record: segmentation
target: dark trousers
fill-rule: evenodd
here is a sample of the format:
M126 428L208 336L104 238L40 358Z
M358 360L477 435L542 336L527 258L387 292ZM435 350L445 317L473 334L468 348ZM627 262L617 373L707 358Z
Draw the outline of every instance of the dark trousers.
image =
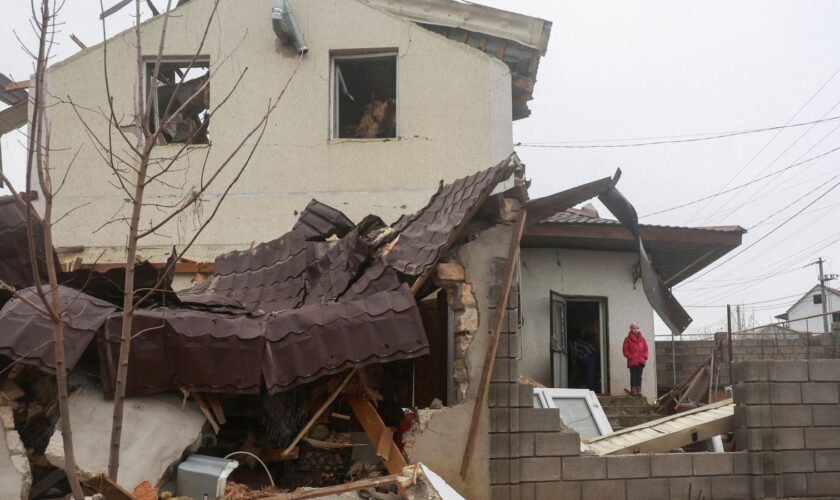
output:
M631 387L640 387L642 384L642 373L645 366L637 366L629 367L630 373L630 383Z

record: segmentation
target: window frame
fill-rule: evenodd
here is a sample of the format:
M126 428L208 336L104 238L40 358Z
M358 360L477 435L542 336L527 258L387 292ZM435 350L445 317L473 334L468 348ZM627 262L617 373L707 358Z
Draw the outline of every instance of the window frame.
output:
M209 55L164 55L160 57L160 64L184 63L184 68L192 65L191 70L204 67L206 66L208 76L208 80L212 79L211 61ZM143 91L144 99L148 100L152 75L149 66L155 64L158 59L158 56L145 56L141 58L143 66ZM155 144L154 147L159 146L170 146L205 147L213 144L209 137L207 143L194 144L194 143L186 144L182 142L175 142L163 144ZM157 99L151 103L152 109L152 115L154 119L154 130L158 130L160 126L160 116ZM207 107L207 113L211 112L212 100Z
M572 399L583 400L586 404L601 436L611 434L613 430L605 413L595 393L587 389L551 388L534 388L534 407L539 408L548 408L559 409L554 400L557 399ZM569 424L564 421L565 426L575 429Z
M329 80L329 114L328 141L384 141L400 139L400 68L398 48L390 47L388 48L344 50L330 51L329 58L330 69ZM369 138L342 137L338 136L339 108L338 104L340 93L336 72L336 62L350 60L382 59L394 57L395 71L395 98L396 102L395 119L395 137Z

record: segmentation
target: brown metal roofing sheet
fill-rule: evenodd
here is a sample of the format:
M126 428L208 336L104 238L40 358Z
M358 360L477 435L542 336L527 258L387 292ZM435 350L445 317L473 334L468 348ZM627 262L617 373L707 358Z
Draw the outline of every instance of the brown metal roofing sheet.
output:
M367 261L370 251L370 244L360 238L357 230L352 230L351 232L332 245L322 258L310 264L307 268L307 293L305 305L318 304L334 301L344 293L358 275L363 264Z
M574 187L554 194L528 201L524 206L528 212L531 223L537 223L549 217L559 214L575 205L596 197L616 185L621 175L621 171L619 168L613 178L604 178Z
M13 196L0 197L0 280L17 289L21 289L34 285L35 281L32 271L28 241L28 235L25 211ZM34 243L38 264L39 276L44 283L48 281L45 258L43 234L36 215L32 221L32 225L34 236ZM58 266L57 257L53 253L54 263Z
M430 269L449 248L458 236L461 228L465 226L487 198L499 182L508 178L515 167L515 163L511 157L491 168L477 173L441 187L432 197L426 206L411 216L401 218L394 225L394 231L400 234L386 257L386 262L397 270L407 275L418 276Z
M313 199L305 208L293 228L295 230L302 230L307 240L323 240L333 235L342 237L349 233L354 227L353 222L344 214L340 211L334 208Z
M22 362L30 364L50 373L55 373L56 368L52 324L51 320L22 300L14 297L0 311L0 353L14 359L23 358ZM69 371L73 369L97 331L117 307L61 285L58 289L62 321L64 326L66 366ZM19 291L22 297L33 304L41 304L36 291L33 287Z
M267 386L272 393L286 390L306 382L353 367L421 356L429 352L428 343L415 299L407 285L403 285L397 290L376 293L359 300L307 306L273 315L269 318L266 334L266 347L263 373Z

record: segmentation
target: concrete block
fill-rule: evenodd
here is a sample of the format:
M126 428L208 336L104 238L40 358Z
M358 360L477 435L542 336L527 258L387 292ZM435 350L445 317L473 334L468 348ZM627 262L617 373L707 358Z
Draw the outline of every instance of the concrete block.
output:
M665 499L669 498L669 481L665 478L650 478L646 479L630 479L626 481L626 490L627 500L638 500Z
M804 361L788 361L779 363L775 362L769 365L769 380L779 382L804 382L809 380L809 375L808 362Z
M510 382L510 366L512 361L515 361L507 358L501 358L497 357L494 364L492 377L491 380L493 382L500 382L505 383ZM517 375L518 373L518 367L517 369Z
M586 481L582 483L582 495L584 499L613 500L626 500L626 485L624 480L607 480L605 481Z
M693 453L693 474L697 476L733 474L733 459L731 455L726 453Z
M836 381L840 380L840 360L811 360L809 363L810 379L813 381Z
M770 403L770 388L771 384L767 382L753 382L749 383L739 382L733 386L734 390L734 402L737 404L757 405Z
M840 449L840 426L834 427L814 427L805 429L805 447L809 449Z
M692 459L690 454L680 453L670 453L666 454L650 454L651 466L651 477L664 477L687 476L692 475Z
M812 473L807 475L808 496L815 496L840 497L840 474L829 472L820 472L818 473Z
M540 483L527 482L518 484L519 496L522 499L536 499L536 485Z
M806 427L812 425L812 416L811 407L800 405L773 405L771 411L772 425L776 427Z
M816 405L811 407L813 415L813 426L833 426L840 422L840 405Z
M641 454L637 455L607 456L607 477L610 479L646 478L650 476L650 456L646 454Z
M535 495L535 500L554 500L558 499L569 500L582 500L582 491L581 482L575 481L557 481L553 482L546 482L536 483Z
M491 496L492 500L511 500L511 485L495 485L491 486Z
M817 472L840 471L840 450L815 450L815 469Z
M746 422L745 421L747 427L755 428L762 427L772 427L773 423L771 419L771 405L748 405L743 408L741 413L744 415Z
M529 457L535 455L535 441L533 433L519 433L512 436L512 443L511 441L512 450L518 450L518 457ZM514 447L514 441L518 441L518 447Z
M560 417L559 411L555 409L531 408L521 408L519 412L519 428L520 432L543 432L560 431L565 427Z
M773 404L798 404L802 402L801 385L800 383L781 382L783 383L770 383L770 402Z
M595 456L581 456L577 457L563 457L562 480L594 480L606 478L606 458Z
M519 459L519 482L526 482L555 481L561 479L561 471L563 471L563 464L560 457L524 457Z
M840 393L837 383L829 382L812 382L802 384L802 402L806 404L835 404L840 403Z
M535 455L540 456L576 456L580 454L580 438L578 433L569 429L558 432L548 433L535 433Z
M814 452L811 450L797 450L795 451L788 451L776 452L774 457L775 465L775 470L776 474L789 473L814 472Z
M751 474L750 461L750 457L748 453L744 452L732 452L731 454L733 458L733 473L737 475L746 474Z
M510 438L511 434L507 433L497 433L493 434L490 434L490 458L507 458L511 456L510 451Z
M518 402L517 406L521 408L534 408L534 394L533 387L529 385L525 384L518 384Z
M510 431L510 408L489 408L491 432L505 433Z
M749 476L744 476L731 475L727 476L720 476L712 477L712 488L710 498L717 500L730 499L732 500L750 498L750 480Z
M782 450L801 449L805 447L804 433L802 428L778 428L773 430L773 449L778 450Z
M510 479L511 459L490 459L490 474L491 484L508 484L512 481Z
M520 430L519 424L520 424L519 412L520 408L509 408L509 420L510 418L509 427L509 431L512 433L518 433Z
M781 476L781 486L780 491L778 491L779 496L790 497L799 497L808 495L806 474L785 474Z
M688 499L711 498L711 477L681 477L679 478L669 478L669 486L670 498L675 499Z
M751 361L747 362L743 361L733 361L733 379L737 382L756 382L767 381L769 377L768 367L769 361Z

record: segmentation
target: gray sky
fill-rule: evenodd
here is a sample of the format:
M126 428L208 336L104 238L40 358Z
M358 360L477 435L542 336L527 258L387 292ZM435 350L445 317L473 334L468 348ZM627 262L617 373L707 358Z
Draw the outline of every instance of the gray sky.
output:
M598 141L614 144L626 139L728 132L816 120L840 115L840 74L828 80L840 67L840 32L835 25L840 16L840 2L805 0L790 2L758 0L689 2L660 1L522 0L518 1L484 0L479 2L553 21L551 41L540 66L531 117L514 123L514 142L527 143ZM819 125L698 142L611 149L516 148L533 180L532 196L542 196L623 169L620 188L642 215L718 193L734 176L731 187L840 146L840 120ZM840 187L828 194L786 225L726 264L675 289L679 300L688 307L695 321L689 332L724 326L725 304L765 302L744 307L759 323L768 321L816 283L816 269L802 267L820 255L828 260L827 271L840 271L840 230L834 222L840 210ZM689 207L642 219L645 223L680 225L740 225L750 229L743 246L753 243L840 180L840 151L735 192ZM13 28L29 43L33 38L27 22L28 2L20 1L5 7L0 36L0 70L16 79L27 79L32 67L11 31ZM79 50L67 37L73 32L89 45L101 40L97 1L67 0L55 55L59 60ZM11 171L24 160L19 147L20 133L3 137L4 165ZM128 9L108 19L110 35L131 25ZM794 117L798 110L824 85L821 91ZM661 322L656 331L666 332Z

